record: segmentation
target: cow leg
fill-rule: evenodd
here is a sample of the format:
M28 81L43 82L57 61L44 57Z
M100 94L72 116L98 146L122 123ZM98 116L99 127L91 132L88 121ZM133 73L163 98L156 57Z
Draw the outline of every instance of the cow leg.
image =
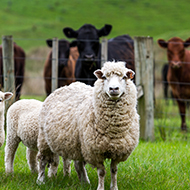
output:
M178 101L180 100L177 101L178 105L181 118L181 130L183 131L187 131L187 128L185 118L186 109L185 102L183 101Z

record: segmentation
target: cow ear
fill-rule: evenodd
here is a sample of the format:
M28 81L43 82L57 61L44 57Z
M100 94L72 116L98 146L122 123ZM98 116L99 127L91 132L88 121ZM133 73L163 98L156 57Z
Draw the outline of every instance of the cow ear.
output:
M186 47L190 46L190 38L189 38L184 42L184 46L186 49Z
M78 34L78 32L73 30L72 28L67 27L63 29L63 33L64 33L66 37L71 38L77 38Z
M46 42L49 47L52 47L52 39L47 39Z
M70 42L70 47L76 47L77 45L77 40L73 40L75 41Z
M157 42L159 46L163 48L167 48L168 44L168 42L166 42L166 41L162 39L158 39Z
M112 29L112 25L105 24L105 26L99 30L98 29L98 33L99 37L103 36L107 36L111 31Z
M102 79L103 74L101 70L99 69L95 71L94 70L94 74L98 79Z
M126 73L126 74L129 79L133 79L135 75L135 72L130 69L129 68L127 72Z

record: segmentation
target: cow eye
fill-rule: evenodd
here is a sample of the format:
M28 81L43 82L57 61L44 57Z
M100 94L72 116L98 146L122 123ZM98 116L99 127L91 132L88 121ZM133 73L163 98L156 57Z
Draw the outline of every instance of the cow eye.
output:
M172 51L168 50L168 53L172 55L174 53Z
M77 45L79 49L84 49L84 42L80 41L78 41Z
M183 50L178 53L182 55L184 54L184 50Z

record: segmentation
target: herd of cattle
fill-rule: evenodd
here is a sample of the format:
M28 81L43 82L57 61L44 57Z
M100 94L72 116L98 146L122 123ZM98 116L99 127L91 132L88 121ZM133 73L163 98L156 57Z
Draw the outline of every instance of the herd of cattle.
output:
M99 41L100 37L109 35L112 29L111 25L107 24L99 30L94 26L90 24L85 24L77 30L67 27L63 29L63 32L67 38L74 38L73 42L63 39L59 40L58 49L59 49L58 58L59 58L58 65L58 87L64 86L76 81L80 81L92 86L96 79L93 72L101 67L101 45ZM185 118L186 104L186 100L190 99L190 74L189 76L190 68L190 51L186 49L190 44L190 38L184 41L176 36L167 41L160 39L157 41L160 47L167 50L168 63L164 65L163 74L163 79L165 86L165 96L167 96L167 89L168 83L172 91L172 97L177 101L181 118L181 129L186 131L187 129ZM134 50L134 40L128 35L122 35L108 40L108 61L125 61L127 67L135 71ZM25 59L25 51L14 42L14 53L15 75L16 96L16 100L19 100L24 77ZM51 89L52 51L50 51L44 66L45 91L47 96L51 93ZM2 50L2 46L0 46L0 87L3 87L3 69ZM52 47L52 40L50 39L46 40L48 47Z

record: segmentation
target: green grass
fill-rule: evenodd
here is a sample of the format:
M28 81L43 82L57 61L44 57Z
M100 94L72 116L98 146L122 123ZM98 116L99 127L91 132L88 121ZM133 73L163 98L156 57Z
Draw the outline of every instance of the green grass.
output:
M114 25L112 31L108 38L127 33L132 36L152 36L155 41L159 38L167 39L173 36L178 36L184 39L189 38L189 11L190 1L186 0L176 0L170 1L156 0L152 1L148 0L96 0L87 0L83 1L75 0L70 1L52 0L41 1L39 0L26 1L20 0L15 1L11 0L2 0L0 10L1 28L0 35L13 35L15 41L29 54L38 54L33 52L39 52L38 57L45 59L46 55L43 50L46 46L45 39L55 37L64 38L62 31L63 28L68 26L77 29L85 23L90 23L100 28L106 23ZM168 190L189 189L190 183L189 179L190 172L188 167L190 163L189 159L190 155L189 147L190 143L190 133L182 133L180 130L180 119L177 106L171 101L167 104L161 99L157 99L155 107L155 118L154 122L155 132L155 142L145 142L141 140L139 144L127 161L119 164L118 169L118 186L120 190L132 189L153 190ZM4 166L4 149L5 143L0 149L0 189L20 189L45 189L62 189L73 190L88 189L93 190L97 188L97 175L96 170L87 165L87 170L92 185L81 185L72 163L72 172L70 178L64 178L62 170L64 168L61 161L59 166L57 177L53 179L46 178L46 184L41 186L36 185L37 174L31 174L26 161L26 149L21 142L17 152L14 164L14 176L6 176ZM23 99L29 99L33 98L43 101L45 98L45 94L41 93L42 87L38 87L39 80L43 80L40 72L43 68L44 60L27 60L26 67L26 76L32 78L31 82L27 77L25 80L26 93L20 97ZM107 174L105 180L105 188L109 189L110 182L109 161L106 161L106 166ZM36 92L43 95L33 96L33 87L37 88ZM158 47L155 54L161 63L161 59L158 55ZM159 65L157 64L156 74L160 73ZM190 122L187 115L187 126L190 127Z
M190 155L189 148L189 143L184 141L180 142L165 142L161 141L157 142L145 142L141 141L133 153L127 161L123 162L118 165L118 185L119 189L123 190L128 189L158 189L162 190L181 189L188 189L190 183L189 178L190 172L188 167L187 167L190 163L189 159ZM20 143L16 156L14 164L14 176L6 176L4 168L4 163L3 159L4 155L4 145L0 150L0 182L0 189L62 189L90 189L95 190L97 187L97 176L96 169L92 169L89 165L86 166L91 184L92 185L81 185L78 179L72 163L72 169L71 176L67 178L63 176L62 170L63 166L61 161L59 167L57 177L53 179L46 178L46 184L39 186L36 184L37 174L31 174L29 169L27 163L25 156L25 147ZM105 189L109 189L110 181L109 161L107 160L105 165L107 172L105 180ZM47 177L47 170L46 175Z
M190 143L190 132L186 133L182 133L180 130L180 119L178 115L174 116L169 115L173 112L177 112L177 106L170 100L167 105L165 101L157 99L156 104L154 125L155 129L155 141L151 142L146 142L142 140L131 155L127 161L123 162L118 165L118 189L123 190L129 189L130 190L155 190L188 189L190 185L190 179L189 181L190 172L189 168L190 160L189 161L190 153L189 149ZM72 161L72 171L70 177L63 177L63 166L61 158L56 178L50 179L47 178L47 169L46 172L46 183L40 186L36 184L37 174L31 174L31 173L27 164L26 155L26 148L21 142L16 154L14 165L14 175L6 175L4 165L4 151L5 143L0 149L0 189L12 189L17 190L24 189L57 189L73 190L74 189L81 190L85 189L96 190L98 181L96 169L94 169L89 165L86 166L90 181L91 181L91 185L80 184ZM106 160L105 164L107 173L105 179L105 189L109 189L110 183L110 161ZM186 125L190 126L190 122L188 120ZM24 98L31 98L27 96ZM160 129L162 129L162 133L161 133ZM164 130L164 136L162 135Z

